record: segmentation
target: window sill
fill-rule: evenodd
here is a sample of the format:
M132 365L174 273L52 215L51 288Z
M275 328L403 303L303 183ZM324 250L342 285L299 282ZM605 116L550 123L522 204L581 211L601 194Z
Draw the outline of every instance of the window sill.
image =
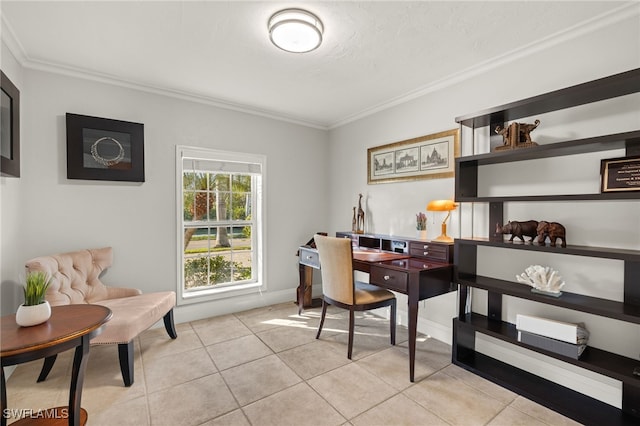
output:
M259 283L254 283L235 285L190 292L184 292L180 295L177 305L185 305L229 298L261 292L264 288L264 284Z

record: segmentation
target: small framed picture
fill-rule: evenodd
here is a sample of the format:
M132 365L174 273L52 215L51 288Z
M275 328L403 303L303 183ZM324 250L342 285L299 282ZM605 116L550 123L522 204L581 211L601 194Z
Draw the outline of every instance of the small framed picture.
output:
M66 113L67 144L67 179L73 179L121 181L144 182L144 124Z
M640 191L640 156L631 156L629 157L606 159L601 160L601 193L612 192Z

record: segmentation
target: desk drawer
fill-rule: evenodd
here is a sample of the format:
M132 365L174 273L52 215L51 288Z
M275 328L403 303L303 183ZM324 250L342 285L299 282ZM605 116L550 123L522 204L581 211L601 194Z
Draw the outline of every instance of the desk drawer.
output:
M423 242L411 241L409 247L409 255L413 257L423 258L427 258L449 264L450 260L448 257L449 245L433 243L434 242Z
M316 269L320 269L320 265L319 256L317 251L312 249L306 249L301 247L299 250L299 263L312 267Z
M393 270L373 265L371 267L369 280L371 284L378 285L385 288L403 293L407 293L408 274L403 272Z

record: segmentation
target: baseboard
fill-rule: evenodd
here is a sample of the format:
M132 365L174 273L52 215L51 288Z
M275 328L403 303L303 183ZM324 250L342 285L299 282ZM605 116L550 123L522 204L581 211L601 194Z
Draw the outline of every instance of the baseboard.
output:
M229 314L271 305L288 302L295 303L296 294L294 289L285 289L285 290L261 292L243 295L242 296L185 305L177 306L174 310L174 321L177 323L183 323L211 317ZM154 326L157 327L164 326L161 321Z
M450 345L452 344L452 328L424 318L418 314L417 332L425 335ZM408 326L408 312L404 310L398 309L397 312L397 325ZM380 309L371 310L370 312L380 317L387 318L389 312L387 308L378 308Z

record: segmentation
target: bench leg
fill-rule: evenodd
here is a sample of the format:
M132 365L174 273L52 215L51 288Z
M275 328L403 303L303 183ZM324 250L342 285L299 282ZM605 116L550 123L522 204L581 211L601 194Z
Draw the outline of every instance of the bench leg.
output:
M40 374L37 380L37 382L41 382L45 380L53 367L57 358L57 354L53 355L45 358Z
M122 374L124 384L127 388L132 385L134 381L134 341L132 340L125 344L118 344L118 352L121 372Z
M172 339L176 339L177 338L177 334L175 328L173 314L173 309L172 309L163 317L165 328L168 334Z

